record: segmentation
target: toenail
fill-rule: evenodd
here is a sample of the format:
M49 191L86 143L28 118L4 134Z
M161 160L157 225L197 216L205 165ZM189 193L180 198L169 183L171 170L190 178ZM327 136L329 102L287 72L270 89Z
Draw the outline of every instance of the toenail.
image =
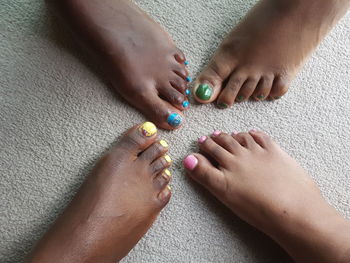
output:
M187 108L189 105L190 104L189 101L184 101L182 104L184 108Z
M162 147L167 148L168 148L168 143L164 140L160 140L159 143L160 143Z
M237 100L239 102L244 100L246 98L242 95L240 95L236 98L236 102Z
M164 172L168 177L171 177L172 176L170 171L167 169L165 169Z
M168 190L171 191L172 190L171 186L167 185Z
M220 135L222 132L217 130L213 132L212 135L213 136L215 137Z
M171 163L172 161L172 160L169 155L164 155L164 159L165 159L167 163Z
M235 131L230 134L233 136L239 134Z
M210 99L213 93L213 90L211 86L207 84L200 84L197 89L196 92L196 96L202 100L204 100L205 101Z
M191 94L191 92L188 88L187 90L186 88L185 93L187 96Z
M186 61L185 60L184 65L188 66L186 65L189 65L189 63L190 62Z
M207 140L207 136L201 136L198 140L199 143L202 144Z
M183 164L184 162L184 167L189 170L191 171L196 167L198 163L198 159L193 155L190 155L185 158Z
M144 136L150 137L154 135L156 132L157 134L157 129L155 125L151 122L146 122L142 124L139 129Z
M280 96L276 96L276 97L273 98L277 100L281 98Z
M217 104L218 107L222 109L224 109L228 108L228 104L221 102Z
M176 127L180 125L182 121L182 117L178 114L177 113L173 113L171 114L170 114L167 120L168 124L174 127Z
M191 82L192 80L193 79L189 76L187 76L186 79L187 82Z
M251 130L249 131L251 132L257 132L257 129L253 129Z
M261 94L256 97L260 100L265 98L266 97L262 94Z

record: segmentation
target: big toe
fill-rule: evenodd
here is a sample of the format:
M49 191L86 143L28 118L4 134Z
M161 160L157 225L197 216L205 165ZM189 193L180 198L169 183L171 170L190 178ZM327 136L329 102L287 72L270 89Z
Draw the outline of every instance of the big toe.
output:
M189 155L184 159L183 163L188 175L197 182L199 183L209 190L212 194L216 195L223 191L225 186L225 178L224 174L211 163L207 158L200 154L197 153Z

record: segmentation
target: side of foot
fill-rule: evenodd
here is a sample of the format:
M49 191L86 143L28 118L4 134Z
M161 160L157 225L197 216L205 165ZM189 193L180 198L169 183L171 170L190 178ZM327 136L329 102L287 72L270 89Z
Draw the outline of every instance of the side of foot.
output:
M247 133L240 133L231 135L217 131L211 136L204 136L199 139L199 145L200 153L191 154L185 158L184 165L189 176L207 189L237 215L248 223L262 231L274 239L298 262L349 262L350 242L350 222L344 218L324 200L317 186L300 166L287 154L267 135L259 131L254 130Z
M247 15L237 27L233 29L219 47L209 64L197 78L194 89L195 99L201 103L207 103L217 100L218 107L225 108L232 106L234 102L241 102L251 98L255 100L278 99L286 93L292 80L308 56L316 47L325 35L347 10L350 4L348 0L310 0L304 1L284 0L280 1L272 0L261 0Z
M189 104L187 97L189 93L188 84L191 80L186 69L187 62L183 53L177 48L167 32L157 23L131 1L127 0L46 0L52 4L60 17L100 66L113 86L119 94L159 127L166 129L176 129L183 123L183 111L188 108Z
M166 142L157 138L157 130L154 124L148 122L141 125L135 126L126 133L117 145L112 148L101 159L83 184L73 200L49 231L37 245L28 262L115 262L124 257L147 231L162 209L168 202L171 196L171 192L168 184L171 178L171 174L167 168L171 165L171 158L167 155L168 147Z

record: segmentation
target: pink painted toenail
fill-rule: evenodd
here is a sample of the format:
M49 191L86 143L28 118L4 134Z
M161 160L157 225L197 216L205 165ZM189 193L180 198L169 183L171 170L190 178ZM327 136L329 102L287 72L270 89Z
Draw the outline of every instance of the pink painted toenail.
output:
M252 129L251 132L257 132L257 129Z
M235 131L230 134L233 136L239 134Z
M198 163L198 159L193 155L190 155L185 158L183 164L184 162L184 167L189 170L191 171L196 167Z
M212 135L213 136L215 137L220 135L222 132L217 130L213 132Z
M201 136L198 140L199 143L201 144L205 142L207 140L207 136Z

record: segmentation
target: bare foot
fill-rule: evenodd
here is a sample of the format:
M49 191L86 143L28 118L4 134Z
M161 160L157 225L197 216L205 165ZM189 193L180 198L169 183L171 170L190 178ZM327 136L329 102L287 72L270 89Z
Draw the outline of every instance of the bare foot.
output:
M59 15L79 39L81 44L87 47L91 54L102 67L115 88L128 102L139 110L149 119L155 122L157 126L167 129L175 129L181 125L183 118L182 112L190 105L187 99L189 92L187 85L191 80L186 69L185 56L175 45L169 35L163 30L161 26L129 0L46 0L54 4Z
M239 133L232 136L224 133L216 132L210 137L204 136L199 139L200 150L203 154L192 154L185 158L184 163L190 177L205 187L236 214L244 220L269 235L284 247L297 262L350 262L350 224L333 208L324 200L317 186L299 165L274 142L268 136L261 132L254 130L248 133ZM205 156L210 157L217 165L213 165Z
M316 47L325 35L346 11L350 4L349 0L308 0L304 1L286 0L261 0L249 13L243 20L226 38L218 49L208 65L197 79L194 90L196 100L202 103L208 103L217 99L217 105L222 108L226 108L232 105L235 101L240 102L252 98L256 100L273 99L278 99L287 92L290 83L308 56Z
M167 204L171 196L170 188L168 184L170 180L170 173L166 168L170 166L172 159L165 153L169 150L166 142L157 138L157 129L153 124L148 122L129 130L119 143L115 146L101 159L88 177L71 203L51 229L38 244L28 261L33 262L116 262L123 258L136 244L147 231L154 221L163 207Z

